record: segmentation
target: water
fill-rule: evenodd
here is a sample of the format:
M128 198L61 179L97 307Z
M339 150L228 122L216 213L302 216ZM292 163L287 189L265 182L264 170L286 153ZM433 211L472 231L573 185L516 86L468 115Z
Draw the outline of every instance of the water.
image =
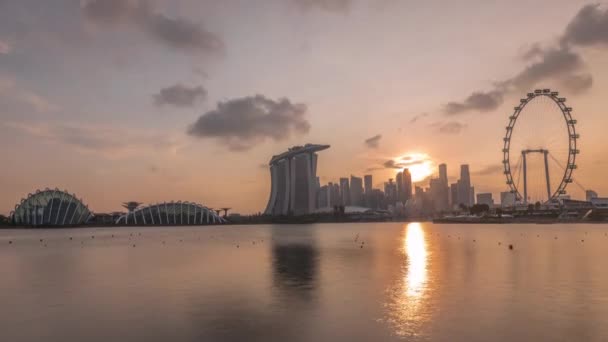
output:
M0 341L331 341L336 340L359 341L481 341L550 340L555 341L608 340L608 273L604 267L608 256L608 225L435 225L428 223L368 223L268 226L122 228L52 230L0 230Z

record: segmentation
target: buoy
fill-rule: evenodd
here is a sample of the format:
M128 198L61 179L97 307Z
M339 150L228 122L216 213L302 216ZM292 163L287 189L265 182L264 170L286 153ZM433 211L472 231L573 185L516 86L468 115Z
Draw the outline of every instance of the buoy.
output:
M584 239L582 239L581 242L584 242Z
M501 245L501 242L498 242L498 245Z
M71 237L69 237L69 240L73 240L73 238Z
M363 245L361 245L360 248L363 248Z
M239 248L239 245L237 243L236 247Z
M96 237L93 235L90 237L93 239Z
M114 238L114 234L112 234L111 237Z
M8 243L11 244L12 244L12 241L10 239Z
M40 242L43 242L43 239L40 239Z
M473 242L476 242L475 238L474 240L473 238Z
M136 247L136 245L134 244L131 246Z
M509 249L512 250L513 250L513 245L511 244L509 244Z

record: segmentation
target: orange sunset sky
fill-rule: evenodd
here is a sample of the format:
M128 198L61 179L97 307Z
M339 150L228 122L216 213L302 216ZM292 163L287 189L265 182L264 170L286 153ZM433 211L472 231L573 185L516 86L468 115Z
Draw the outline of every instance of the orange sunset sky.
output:
M270 178L267 164L271 157L291 146L309 143L330 144L332 148L319 153L319 175L323 184L343 176L373 174L377 188L399 170L386 167L387 161L410 155L421 157L425 166L414 173L423 185L439 163L447 163L451 181L457 178L461 163L468 163L477 193L506 191L501 165L502 139L509 116L523 95L536 88L558 89L574 109L581 150L574 178L585 187L608 197L608 149L606 99L608 88L608 6L577 0L531 1L264 0L256 1L68 0L46 1L0 1L0 213L8 214L20 199L37 188L56 187L75 193L96 212L120 210L123 201L135 200L146 203L175 200L194 201L212 207L228 206L241 213L263 212L268 198ZM578 198L585 196L578 186L569 186L569 193Z

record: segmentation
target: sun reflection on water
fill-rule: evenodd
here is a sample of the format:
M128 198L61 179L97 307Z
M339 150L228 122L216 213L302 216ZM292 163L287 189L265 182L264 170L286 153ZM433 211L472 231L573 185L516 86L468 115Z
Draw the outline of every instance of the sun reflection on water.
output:
M404 243L405 253L407 257L407 271L405 280L406 288L406 293L408 297L415 297L411 299L416 299L422 296L424 291L427 280L427 249L424 231L419 223L412 223L408 224Z
M429 294L428 277L428 261L429 255L424 227L419 223L409 223L405 228L401 249L403 260L401 267L402 275L397 279L397 283L390 291L390 300L388 306L388 320L394 327L396 334L402 336L415 336L419 334L420 328L424 322L428 321L429 311L427 307Z

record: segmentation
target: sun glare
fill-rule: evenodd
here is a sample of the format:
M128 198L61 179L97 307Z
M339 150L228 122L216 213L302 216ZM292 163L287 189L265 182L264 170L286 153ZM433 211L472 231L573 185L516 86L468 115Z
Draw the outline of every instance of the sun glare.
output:
M395 165L399 166L403 168L407 168L412 176L412 182L418 182L422 181L427 178L433 174L434 167L434 163L427 154L423 153L408 153L410 154L405 154L399 157L395 158Z

